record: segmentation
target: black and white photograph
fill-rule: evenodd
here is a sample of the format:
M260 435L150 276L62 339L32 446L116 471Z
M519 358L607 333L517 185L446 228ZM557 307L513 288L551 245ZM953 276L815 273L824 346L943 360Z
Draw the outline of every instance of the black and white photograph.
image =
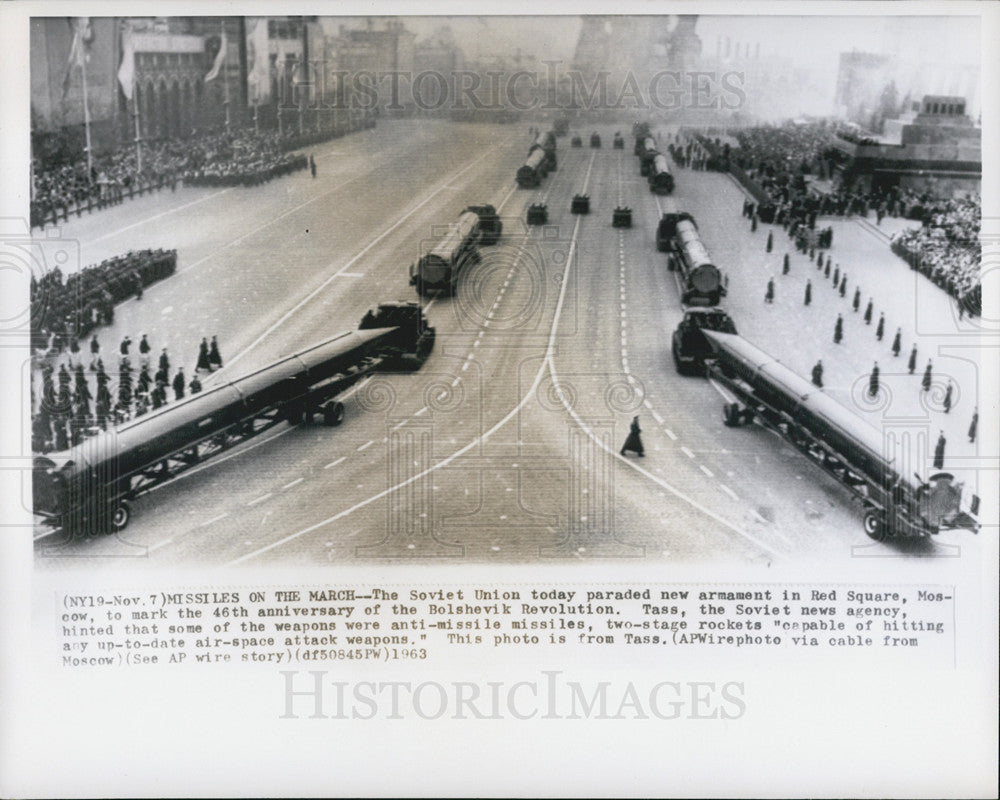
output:
M518 5L153 4L10 2L4 17L2 279L4 576L14 608L6 626L0 728L0 789L16 796L354 795L996 796L999 278L996 7L975 2ZM66 747L65 775L44 767Z

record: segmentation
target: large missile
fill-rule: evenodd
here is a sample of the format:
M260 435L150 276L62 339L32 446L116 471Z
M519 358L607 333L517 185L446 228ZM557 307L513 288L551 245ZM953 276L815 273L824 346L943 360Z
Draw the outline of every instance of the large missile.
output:
M854 470L867 479L869 489L883 496L879 501L903 511L912 524L936 531L938 527L962 527L977 530L978 524L973 517L978 507L978 497L962 497L962 485L953 483L954 476L944 472L931 475L926 483L898 462L881 431L840 404L776 359L738 335L703 330L717 355L716 372L728 379L730 387L741 393L748 405L758 401L766 408L773 409L778 416L771 415L770 423L787 422L800 427L839 456Z
M400 328L377 328L344 332L232 381L167 406L84 441L68 451L35 457L34 496L36 514L55 517L81 505L94 504L93 496L103 499L127 495L136 488L131 479L149 478L170 457L215 436L238 430L263 414L272 414L276 420L282 409L291 410L308 404L314 405L338 393L364 374L365 359L379 356Z

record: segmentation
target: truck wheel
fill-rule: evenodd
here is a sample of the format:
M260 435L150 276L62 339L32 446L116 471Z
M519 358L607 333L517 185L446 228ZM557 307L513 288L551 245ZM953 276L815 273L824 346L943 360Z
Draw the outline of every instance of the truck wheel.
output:
M685 375L685 369L678 356L676 350L672 349L672 354L673 360L677 374L681 375Z
M863 523L864 529L867 535L875 541L882 542L887 538L887 534L884 516L878 509L870 508L865 511Z
M324 424L331 427L339 426L343 422L345 414L345 408L342 402L336 401L324 407L323 412L323 416Z
M117 504L113 504L110 509L109 520L109 533L116 533L126 528L131 518L131 511L129 503L125 500L121 500Z
M739 416L740 418L739 408L737 403L729 403L724 405L723 409L724 413L724 424L728 427L737 427L739 424Z

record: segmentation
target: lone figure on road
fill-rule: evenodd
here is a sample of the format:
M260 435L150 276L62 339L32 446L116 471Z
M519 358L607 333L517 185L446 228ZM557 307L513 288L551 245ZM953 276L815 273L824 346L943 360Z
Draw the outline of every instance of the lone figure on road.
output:
M812 370L812 383L819 388L823 388L823 366L821 360L818 360Z
M916 366L917 360L917 348L916 344L914 344L911 351L908 362L908 370L910 375L914 374Z
M807 280L807 283L805 287L804 298L804 305L808 307L811 303L812 295L811 280Z
M926 392L930 390L932 381L932 360L929 359L922 378L922 390Z
M879 388L879 384L880 370L877 361L876 361L871 372L869 382L868 393L870 397L874 397L878 394Z
M315 162L314 157L310 154L309 160L309 164L311 173L311 176L314 180L316 177L317 171Z
M833 339L835 344L839 344L843 338L843 323L842 316L838 314L838 317L835 326L834 337Z
M936 469L943 469L944 455L946 444L946 440L941 429L935 448L934 453L933 467Z
M635 452L639 457L644 457L644 448L641 439L641 429L639 425L639 417L635 416L630 426L630 433L622 447L620 453L624 456L629 451Z
M785 275L789 274L790 268L790 260L789 255L786 251L783 258L783 274Z
M892 346L893 357L898 357L901 350L901 328L897 328L897 332L895 334Z
M873 302L871 298L867 305L866 310L864 314L864 320L866 325L870 325L873 313Z
M969 442L974 444L977 432L978 416L978 409L975 409L972 418L968 433Z
M884 313L880 313L880 317L877 326L876 333L876 337L878 341L882 341L884 334L885 326Z
M861 296L860 289L856 288L852 304L853 310L855 313L859 311Z
M952 404L953 385L951 381L949 381L943 401L944 414L948 414L950 412Z
M773 304L774 298L774 282L772 277L768 281L766 290L765 299L765 303Z

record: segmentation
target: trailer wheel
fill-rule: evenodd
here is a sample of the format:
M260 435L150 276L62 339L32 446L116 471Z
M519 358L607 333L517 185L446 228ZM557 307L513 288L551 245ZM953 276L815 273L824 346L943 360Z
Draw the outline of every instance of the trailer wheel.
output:
M724 404L724 424L728 427L738 427L740 422L741 413L740 415L739 403L732 403Z
M131 511L129 503L124 499L115 504L111 507L110 520L110 533L116 533L126 528L131 518Z
M863 523L864 529L867 535L872 539L879 542L884 541L887 537L887 533L884 516L878 509L870 508L865 511Z
M342 402L336 401L324 407L323 412L323 419L325 425L333 427L339 426L343 422L345 414L345 408Z

